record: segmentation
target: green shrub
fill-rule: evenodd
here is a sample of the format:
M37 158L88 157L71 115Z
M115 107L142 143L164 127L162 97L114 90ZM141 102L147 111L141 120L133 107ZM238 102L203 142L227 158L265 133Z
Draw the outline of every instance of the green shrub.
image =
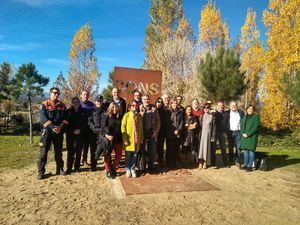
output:
M260 133L258 144L258 146L263 147L274 147L295 148L300 148L299 128L297 128L293 130L287 130L273 131L266 128L261 128Z

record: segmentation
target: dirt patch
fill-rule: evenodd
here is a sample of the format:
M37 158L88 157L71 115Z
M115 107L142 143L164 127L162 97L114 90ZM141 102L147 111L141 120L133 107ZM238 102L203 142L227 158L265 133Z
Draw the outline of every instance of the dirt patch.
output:
M111 181L106 178L103 171L92 172L88 171L78 173L67 176L51 176L44 180L36 180L36 165L20 170L0 171L0 224L98 224L189 224L287 224L299 224L300 218L300 212L299 171L290 171L286 168L275 169L270 172L262 172L256 171L249 174L235 167L223 169L209 169L204 171L190 170L193 174L216 185L220 190L184 192L175 192L154 194L134 195L127 196L123 193L118 179ZM55 166L53 162L46 166L48 171L55 172Z

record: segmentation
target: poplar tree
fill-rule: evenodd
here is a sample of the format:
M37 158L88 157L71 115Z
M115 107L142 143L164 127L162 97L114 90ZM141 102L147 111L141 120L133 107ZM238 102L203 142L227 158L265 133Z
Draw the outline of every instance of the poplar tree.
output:
M86 90L92 92L97 84L97 80L100 78L100 74L98 70L97 61L95 54L95 43L93 39L92 32L89 23L88 23L79 28L73 39L69 55L69 65L67 85L64 92L65 98L69 99L76 96L79 96L82 90Z
M300 0L270 0L268 8L263 13L263 21L268 30L267 31L267 49L265 57L265 62L266 68L265 75L263 79L263 86L261 94L262 98L262 106L261 117L263 125L274 130L278 130L288 128L292 122L299 118L299 111L296 112L291 101L284 90L290 86L289 83L293 81L293 77L296 77L296 71L299 71L300 67L299 45L300 33L300 15L299 11L300 5ZM283 81L287 79L287 83Z
M249 104L256 105L258 104L258 89L260 76L263 71L264 51L263 47L259 41L260 34L255 20L256 18L256 12L249 8L248 10L245 22L241 29L241 33L242 33L240 42L241 55L241 59L242 63L240 69L241 71L245 73L245 83L247 86L244 97L242 99L245 106Z
M199 24L199 42L198 44L200 48L200 52L205 54L208 51L212 53L223 43L226 47L230 42L230 38L229 36L228 25L224 22L223 22L221 18L221 14L220 10L216 8L216 6L215 1L211 0L209 0L206 5L205 5L201 11L201 18Z

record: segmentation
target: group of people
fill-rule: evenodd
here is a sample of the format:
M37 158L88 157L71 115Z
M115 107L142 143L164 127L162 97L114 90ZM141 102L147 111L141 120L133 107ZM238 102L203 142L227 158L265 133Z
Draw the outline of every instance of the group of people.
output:
M96 171L98 158L103 155L106 175L109 179L122 174L118 170L123 152L125 150L125 159L126 177L137 177L136 167L140 174L155 173L157 169L166 167L171 169L179 167L182 161L181 157L185 154L190 165L197 165L201 169L205 169L210 166L216 166L216 151L220 146L223 166L228 167L235 163L238 167L247 171L253 171L254 154L257 143L260 120L258 115L254 113L254 107L250 105L246 108L246 115L237 107L237 103L233 101L230 104L230 109L225 111L223 101L216 102L216 110L211 110L212 104L209 100L204 105L200 105L198 100L193 100L191 104L185 107L182 106L182 97L177 95L174 99L166 93L157 99L154 104L150 104L150 99L148 94L143 95L138 91L133 92L133 100L127 105L126 100L121 97L117 88L113 88L111 99L104 100L103 95L97 95L93 103L89 98L89 92L84 89L79 97L72 98L71 105L68 109L59 99L60 92L58 88L54 87L50 89L50 98L42 103L40 110L40 120L42 127L42 133L40 141L40 153L38 161L38 179L44 179L48 152L52 142L54 149L57 175L63 174L67 175L80 170L80 166L87 163L88 150L90 150L90 163L92 171ZM62 157L63 134L66 133L66 140L68 153L66 171L64 171L64 163ZM227 157L225 140L227 136L229 152ZM241 149L244 153L244 159L242 165ZM232 151L236 147L236 152Z

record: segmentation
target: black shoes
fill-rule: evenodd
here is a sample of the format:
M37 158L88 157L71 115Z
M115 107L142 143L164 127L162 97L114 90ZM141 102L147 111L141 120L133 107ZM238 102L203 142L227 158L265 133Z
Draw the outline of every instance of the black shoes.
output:
M118 177L122 175L122 173L120 172L115 171L117 170L111 170L111 174L114 176Z
M56 171L56 175L63 175L64 174L64 170L62 169L57 169Z
M37 177L38 180L40 180L44 179L44 175L42 174L38 174Z
M253 170L253 169L248 167L244 170L247 172L252 172Z
M70 175L71 174L71 170L67 169L64 173L64 175Z

